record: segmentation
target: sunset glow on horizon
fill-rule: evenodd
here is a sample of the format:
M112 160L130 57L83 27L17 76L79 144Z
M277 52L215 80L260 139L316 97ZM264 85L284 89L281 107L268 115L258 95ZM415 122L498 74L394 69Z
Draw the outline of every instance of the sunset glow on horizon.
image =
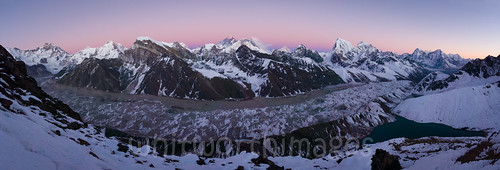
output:
M348 40L355 46L361 41L371 43L380 50L400 53L411 53L417 48L431 51L441 49L447 53L459 54L465 58L483 58L489 55L497 56L500 52L500 15L497 11L500 7L500 2L490 0L468 1L469 0L417 1L274 1L162 1L157 0L147 1L69 1L57 0L45 2L41 1L25 1L7 0L0 3L0 15L4 24L0 32L0 44L4 46L32 49L42 45L46 42L54 43L70 53L76 52L86 47L100 47L108 41L115 41L129 48L138 36L147 36L159 41L171 42L175 41L182 42L193 48L209 43L216 43L227 37L244 38L256 37L273 50L285 46L294 49L300 44L319 51L330 51L338 37Z

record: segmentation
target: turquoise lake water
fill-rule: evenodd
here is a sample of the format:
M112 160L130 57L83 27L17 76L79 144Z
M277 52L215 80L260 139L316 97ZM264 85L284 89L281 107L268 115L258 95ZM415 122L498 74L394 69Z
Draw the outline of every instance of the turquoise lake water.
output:
M424 137L434 136L445 137L463 137L480 136L484 136L484 133L480 131L470 131L463 129L456 129L446 125L437 123L420 123L412 121L400 116L396 116L397 121L384 124L375 128L372 132L367 138L369 137L373 139L373 142L367 141L367 144L381 142L386 141L391 139L403 137L413 139Z

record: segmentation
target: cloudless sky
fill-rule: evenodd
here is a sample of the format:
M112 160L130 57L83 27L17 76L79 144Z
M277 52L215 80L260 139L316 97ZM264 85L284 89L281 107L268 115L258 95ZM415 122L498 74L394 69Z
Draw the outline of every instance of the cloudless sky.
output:
M312 1L284 0L251 0L247 1L233 0L222 1L214 0L176 0L172 1L154 0L131 1L125 0L0 0L0 44L9 47L18 47L22 49L32 49L46 42L53 43L72 53L87 47L98 47L110 40L130 47L138 36L148 36L160 41L171 42L176 41L183 42L192 48L208 43L215 43L229 36L240 38L256 37L272 48L288 47L294 49L299 43L320 51L330 51L338 37L348 40L355 45L361 41L369 42L381 50L402 53L411 53L416 48L428 50L441 49L447 53L457 53L466 58L483 58L488 55L500 55L500 1L490 0L374 0L362 1L358 0L342 1L322 0Z

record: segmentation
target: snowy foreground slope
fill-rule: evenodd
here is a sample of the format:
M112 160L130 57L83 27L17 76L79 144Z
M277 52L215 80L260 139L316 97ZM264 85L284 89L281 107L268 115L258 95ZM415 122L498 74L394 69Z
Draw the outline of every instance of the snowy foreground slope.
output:
M443 123L458 128L472 128L482 130L489 129L498 130L500 125L500 57L487 56L486 58L473 60L468 63L457 72L451 75L447 75L440 73L434 73L430 74L417 84L413 92L419 94L423 94L423 96L406 100L394 109L396 113L409 119L421 122L436 122Z
M469 87L458 88L439 93L426 95L421 97L406 100L395 108L396 113L406 118L420 122L436 122L446 124L456 128L473 128L479 130L483 130L492 128L496 130L500 129L500 86L498 82L491 84Z

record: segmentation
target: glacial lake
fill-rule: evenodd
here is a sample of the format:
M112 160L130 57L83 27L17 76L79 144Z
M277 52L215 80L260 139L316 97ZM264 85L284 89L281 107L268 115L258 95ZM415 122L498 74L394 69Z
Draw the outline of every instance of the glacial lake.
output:
M463 129L456 129L446 125L437 123L419 123L405 118L400 116L396 116L396 121L388 123L375 127L371 134L367 138L369 137L373 139L373 142L367 141L367 144L376 143L386 141L391 139L403 137L413 139L424 137L436 136L441 137L463 137L480 136L484 136L484 132L480 131L470 131Z

